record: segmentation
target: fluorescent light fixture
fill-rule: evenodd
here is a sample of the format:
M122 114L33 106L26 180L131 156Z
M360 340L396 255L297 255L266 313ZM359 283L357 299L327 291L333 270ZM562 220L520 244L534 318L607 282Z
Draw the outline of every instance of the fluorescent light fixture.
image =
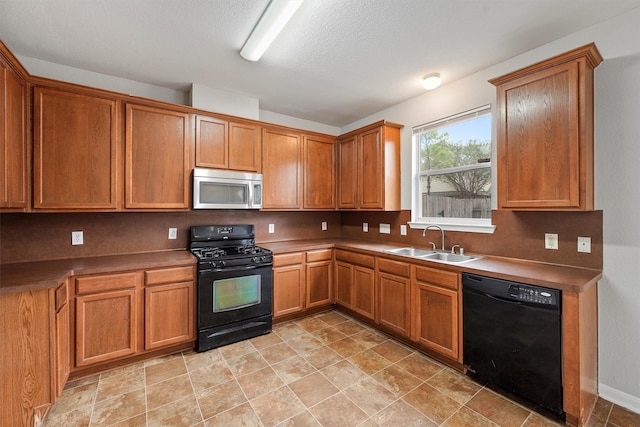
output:
M423 78L422 83L423 88L427 90L432 90L436 88L440 85L441 81L441 78L439 73L430 73L432 74L428 74Z
M257 62L299 7L303 0L271 0L265 11L251 33L240 52L240 54L244 59Z

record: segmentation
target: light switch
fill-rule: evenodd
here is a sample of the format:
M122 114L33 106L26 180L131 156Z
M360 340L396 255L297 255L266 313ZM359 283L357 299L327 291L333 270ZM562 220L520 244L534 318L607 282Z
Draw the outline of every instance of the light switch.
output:
M578 237L577 240L577 251L580 252L587 253L591 253L591 238L589 237Z

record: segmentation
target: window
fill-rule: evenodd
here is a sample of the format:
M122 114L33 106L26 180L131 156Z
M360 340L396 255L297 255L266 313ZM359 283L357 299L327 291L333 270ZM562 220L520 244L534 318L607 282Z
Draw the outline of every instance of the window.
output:
M491 218L491 205L492 182L491 159L492 140L491 135L492 124L490 105L413 128L413 140L417 162L417 175L413 187L413 219L419 224L429 223L443 225L450 229L461 229L489 227L492 233Z

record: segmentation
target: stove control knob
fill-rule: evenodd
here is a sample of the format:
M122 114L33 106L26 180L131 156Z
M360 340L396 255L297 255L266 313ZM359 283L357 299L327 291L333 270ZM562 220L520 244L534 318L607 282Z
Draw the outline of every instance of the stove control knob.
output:
M251 261L254 263L257 263L259 261L259 257L252 257Z
M262 262L266 262L266 256L261 256L261 258L260 258Z

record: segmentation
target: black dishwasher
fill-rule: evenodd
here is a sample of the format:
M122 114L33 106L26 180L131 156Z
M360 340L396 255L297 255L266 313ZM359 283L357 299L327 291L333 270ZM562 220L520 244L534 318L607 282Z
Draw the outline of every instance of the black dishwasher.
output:
M485 380L532 402L564 419L562 386L561 319L561 291L552 289L471 274L463 273L463 362L470 376Z

